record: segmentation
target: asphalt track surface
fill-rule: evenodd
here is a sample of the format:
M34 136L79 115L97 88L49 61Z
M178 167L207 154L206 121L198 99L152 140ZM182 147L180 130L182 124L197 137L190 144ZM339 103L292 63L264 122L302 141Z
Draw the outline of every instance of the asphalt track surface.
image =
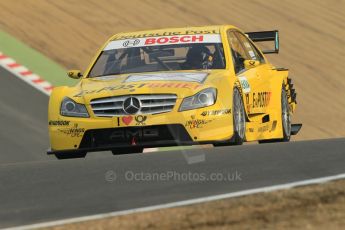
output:
M47 133L47 111L48 97L0 67L0 144L1 147L0 152L0 164L6 163L42 160L49 158L42 155L42 152L47 149L48 138Z
M92 153L85 159L59 161L45 155L45 151L48 146L47 127L47 96L25 84L10 74L0 69L0 120L1 124L0 143L1 147L0 162L0 228L16 226L96 214L142 207L183 200L244 190L345 173L345 139L337 139L271 144L198 149L112 156L108 154ZM211 178L212 175L221 175L222 178ZM138 178L133 179L134 173Z

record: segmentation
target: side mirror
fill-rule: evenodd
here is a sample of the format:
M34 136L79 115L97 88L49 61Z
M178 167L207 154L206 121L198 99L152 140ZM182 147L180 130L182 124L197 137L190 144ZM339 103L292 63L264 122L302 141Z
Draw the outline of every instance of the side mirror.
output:
M245 60L244 63L244 65L246 69L250 69L256 67L260 65L260 62L256 60Z
M84 75L82 75L80 70L69 70L67 73L67 75L71 78L75 79L79 79Z

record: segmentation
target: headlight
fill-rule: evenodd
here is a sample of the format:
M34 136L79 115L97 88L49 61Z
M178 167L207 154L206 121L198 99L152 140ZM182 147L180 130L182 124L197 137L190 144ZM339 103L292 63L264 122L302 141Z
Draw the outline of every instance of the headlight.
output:
M60 114L64 116L77 117L89 117L89 115L85 106L86 105L75 103L72 99L65 97L67 98L64 98L61 104L60 113Z
M192 96L184 98L180 106L179 111L182 111L195 109L209 106L213 105L216 101L217 96L217 92L215 88L207 88Z

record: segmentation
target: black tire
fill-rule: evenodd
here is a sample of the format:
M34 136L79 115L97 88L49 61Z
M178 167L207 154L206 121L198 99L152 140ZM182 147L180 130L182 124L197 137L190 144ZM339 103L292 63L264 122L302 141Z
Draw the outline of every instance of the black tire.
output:
M233 92L233 107L232 111L233 117L233 121L234 133L233 144L238 145L242 145L245 140L246 122L245 111L243 102L242 97L238 89L236 87Z
M287 90L286 90L284 85L282 86L281 99L281 116L282 126L283 138L279 139L265 140L260 140L259 142L260 144L265 143L285 142L289 142L290 141L291 133L291 113L289 103L288 104Z
M113 155L129 154L130 153L142 153L144 148L142 147L126 147L124 148L119 148L111 150Z
M281 140L281 141L286 142L290 141L291 135L291 112L288 100L287 93L286 88L285 90L284 84L282 88L282 93L281 97L282 97L281 103L282 111L282 121L283 133L283 137Z
M234 134L232 138L229 142L223 143L215 143L214 146L238 145L242 145L245 140L246 122L246 118L244 106L243 102L242 97L238 88L234 88L233 93L233 103L232 107L233 121L233 132Z
M66 152L68 153L56 153L54 154L56 158L60 160L67 159L84 158L86 157L87 152L76 152L70 153Z

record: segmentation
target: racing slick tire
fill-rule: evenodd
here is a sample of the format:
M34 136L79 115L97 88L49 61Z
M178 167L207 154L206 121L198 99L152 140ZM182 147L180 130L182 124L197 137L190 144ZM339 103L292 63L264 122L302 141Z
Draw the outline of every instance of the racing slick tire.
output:
M284 84L282 87L281 100L281 117L283 133L283 138L279 139L265 140L260 140L259 143L265 143L284 142L288 142L290 141L291 133L291 114L288 100L287 91L285 88Z
M124 147L126 148L121 148L113 149L111 150L113 155L129 154L130 153L142 153L144 148L142 147Z
M56 153L54 154L56 158L60 160L67 159L81 158L85 158L87 153L87 152L82 151L84 152L80 152L66 153Z
M214 143L214 146L218 146L237 145L242 145L245 140L246 120L246 116L243 102L242 97L238 88L234 88L233 93L233 107L232 105L233 123L234 134L233 136L229 142L221 143Z

